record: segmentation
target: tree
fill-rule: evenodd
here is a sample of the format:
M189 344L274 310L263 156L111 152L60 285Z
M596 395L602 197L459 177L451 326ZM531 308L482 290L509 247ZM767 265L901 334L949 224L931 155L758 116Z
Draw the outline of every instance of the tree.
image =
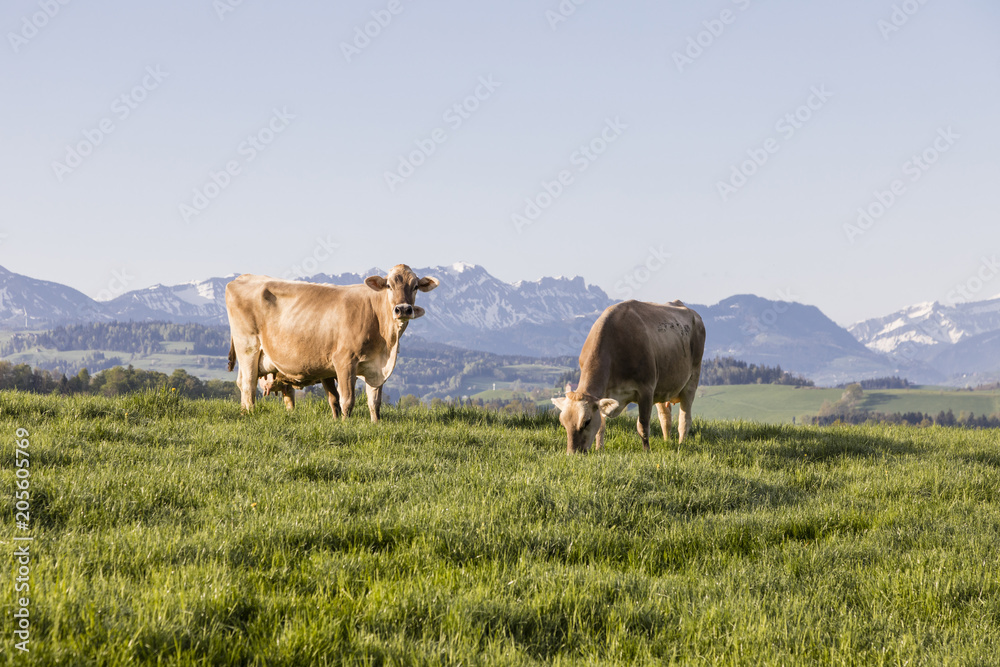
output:
M402 396L397 404L399 408L403 409L416 408L420 406L420 402L419 398L412 394L407 394Z
M844 402L852 406L856 405L862 401L864 396L862 388L859 383L853 383L846 387L841 399Z

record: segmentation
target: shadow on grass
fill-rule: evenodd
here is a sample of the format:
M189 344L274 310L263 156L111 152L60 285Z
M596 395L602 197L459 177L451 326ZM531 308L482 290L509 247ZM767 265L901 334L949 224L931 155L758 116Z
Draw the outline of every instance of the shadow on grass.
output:
M967 462L981 464L993 468L1000 469L1000 452L994 451L977 451L958 457Z
M449 406L442 408L392 408L383 411L382 418L392 422L405 422L416 421L421 423L446 424L462 423L471 426L500 426L505 428L528 429L557 426L558 420L551 411L538 413L531 415L499 412L478 408Z
M807 427L751 423L742 421L724 422L707 422L696 420L695 431L700 437L701 442L710 445L735 445L754 444L769 456L789 460L806 460L816 462L832 459L853 458L869 459L913 454L924 451L908 439L889 437L876 431L885 429L861 426Z

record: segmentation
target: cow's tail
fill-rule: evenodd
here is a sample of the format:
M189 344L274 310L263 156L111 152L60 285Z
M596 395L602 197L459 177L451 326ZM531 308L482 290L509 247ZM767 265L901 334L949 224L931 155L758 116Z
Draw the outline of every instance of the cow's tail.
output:
M231 344L228 357L228 371L233 371L236 361L236 355L235 351L234 342L231 337Z

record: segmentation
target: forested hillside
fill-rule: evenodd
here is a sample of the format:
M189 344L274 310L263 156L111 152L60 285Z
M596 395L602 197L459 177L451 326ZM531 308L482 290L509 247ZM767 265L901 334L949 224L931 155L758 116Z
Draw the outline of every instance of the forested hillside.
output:
M709 360L703 361L700 384L704 386L758 384L772 384L798 386L814 386L814 382L801 376L795 375L782 370L781 366L771 367L764 365L750 364L732 357L716 358Z
M193 343L189 353L197 355L226 355L229 347L230 337L227 329L193 324L177 324L166 322L113 322L109 323L92 323L58 327L42 333L19 333L12 336L10 340L0 345L0 356L7 356L35 348L52 348L60 351L81 350L106 350L146 355L165 351L164 342L180 342Z

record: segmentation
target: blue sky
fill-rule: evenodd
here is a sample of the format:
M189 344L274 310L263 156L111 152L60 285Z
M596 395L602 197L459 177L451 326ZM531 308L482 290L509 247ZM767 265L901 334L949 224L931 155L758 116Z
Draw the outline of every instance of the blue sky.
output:
M0 10L0 134L0 264L19 273L69 284L93 296L238 272L282 275L297 267L334 274L377 266L479 263L505 281L578 274L615 297L712 303L738 292L810 303L844 324L945 295L979 276L1000 250L1000 8L994 0L713 1L700 3L515 0L500 3L394 0L342 3L206 0L163 3L9 1ZM1000 278L990 277L972 293L978 299L1000 294Z

